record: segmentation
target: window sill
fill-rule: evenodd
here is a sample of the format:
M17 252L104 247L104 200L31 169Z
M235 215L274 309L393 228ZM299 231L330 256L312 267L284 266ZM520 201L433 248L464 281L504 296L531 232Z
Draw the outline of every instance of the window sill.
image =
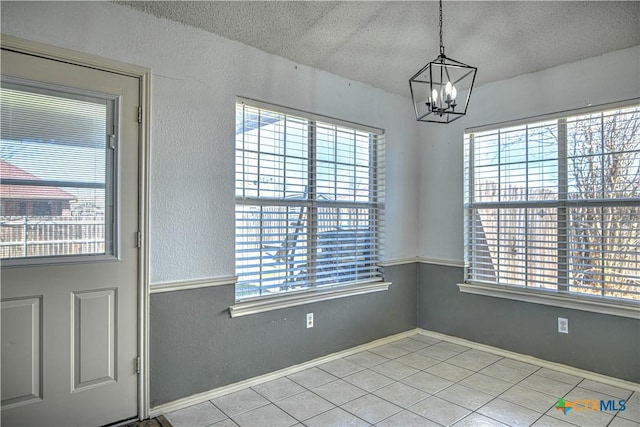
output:
M267 299L255 300L241 302L229 307L229 313L232 318L254 314L312 303L334 299L388 290L392 282L372 282L361 284L300 292L300 293L271 297Z
M460 292L486 296L509 299L527 302L547 305L571 309L629 318L640 319L640 304L628 303L618 303L599 300L583 296L579 296L531 290L523 290L505 286L470 283L460 283L458 285Z

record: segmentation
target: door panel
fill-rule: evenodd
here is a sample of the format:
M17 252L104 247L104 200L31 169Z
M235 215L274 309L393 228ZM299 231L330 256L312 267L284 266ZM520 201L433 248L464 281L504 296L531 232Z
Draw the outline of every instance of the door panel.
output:
M72 353L73 359L74 392L89 387L97 386L116 380L115 374L117 333L115 326L117 299L117 289L110 289L73 293L72 314L72 323L74 331L74 337Z
M138 126L139 80L135 78L14 52L2 50L2 75L15 81L42 82L55 90L84 91L93 94L101 94L115 102L114 128L106 126L107 155L113 157L113 168L105 174L113 185L107 192L113 191L113 205L97 206L105 211L105 220L115 231L112 256L68 255L34 263L23 259L20 266L2 263L2 426L78 426L101 425L137 416L137 376L136 371L138 310L138 252L136 235L138 230L138 172L139 130ZM76 198L72 203L82 203L81 191L54 182L48 188L56 187ZM82 239L62 233L54 236L65 244L81 244ZM48 143L59 148L72 147L73 143L53 135ZM56 212L73 223L76 210L55 208ZM43 141L44 137L27 135L23 141ZM67 170L82 169L83 165L64 165ZM12 161L0 151L3 160ZM52 220L42 217L41 224ZM52 167L60 166L52 159Z
M42 334L41 319L41 297L27 297L12 300L2 301L2 377L2 407L15 407L41 400L42 396L41 386L42 382L41 349Z

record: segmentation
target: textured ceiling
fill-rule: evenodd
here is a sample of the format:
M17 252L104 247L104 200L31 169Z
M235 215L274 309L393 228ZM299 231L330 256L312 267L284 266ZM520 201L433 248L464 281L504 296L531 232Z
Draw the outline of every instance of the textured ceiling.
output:
M368 1L325 2L271 1L132 1L119 3L159 17L184 23L289 59L297 63L304 64L371 85L393 93L409 96L408 78L439 53L438 3L434 1L413 2L397 1L382 2ZM444 43L447 55L459 61L478 67L477 82L481 84L535 71L640 44L640 2L632 1L514 1L445 1L443 5Z

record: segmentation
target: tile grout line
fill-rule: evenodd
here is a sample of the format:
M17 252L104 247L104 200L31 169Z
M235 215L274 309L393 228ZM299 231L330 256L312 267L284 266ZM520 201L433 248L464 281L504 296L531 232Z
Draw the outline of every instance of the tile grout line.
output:
M327 373L336 376L336 380L330 382L335 382L339 380L345 381L344 378L351 375L368 370L379 374L384 376L388 378L394 382L371 391L366 390L358 386L347 381L346 382L364 392L365 394L345 402L340 405L337 405L327 400L315 392L311 389L305 387L306 390L312 393L318 397L332 404L335 407L309 418L310 419L323 414L332 410L338 408L350 414L364 422L369 423L357 415L342 407L347 404L363 397L367 395L372 395L383 400L388 403L393 405L400 409L399 411L384 418L376 423L377 424L406 410L410 412L410 408L405 408L375 394L375 392L392 384L397 383L401 383L402 379L406 378L406 377L399 379L392 378L382 373L370 369L397 359L404 356L399 356L394 358L390 358L377 354L381 357L383 357L387 360L374 364L369 367L365 367L361 365L357 365L363 369L361 369L353 373L341 376L337 376L333 373L326 370L322 368L322 365L318 365L317 367ZM414 405L434 395L424 392L428 395L413 404ZM304 422L309 420L300 420L295 417L289 413L293 417L299 422L304 424ZM403 349L410 352L405 355L414 353L420 350L412 351L407 349ZM436 343L425 346L424 348L426 348ZM422 372L424 370L417 370L418 372ZM414 387L404 384L408 387ZM393 342L388 344L393 345ZM281 409L286 412L282 407ZM408 340L411 337L407 337ZM347 360L344 357L343 360ZM350 362L356 364L358 363L352 362ZM273 403L277 405L274 401ZM398 346L396 347L403 348Z
M472 409L463 406L455 402L448 400L444 397L437 396L438 394L447 389L453 386L459 384L462 380L474 374L471 374L457 381L452 382L452 384L438 391L434 394L427 393L430 395L411 406L413 406L417 404L421 401L425 400L430 397L435 397L443 400L449 403L462 407L466 410L470 411L468 414L455 421L456 423L466 418L471 415L476 414L485 417L489 418L498 422L501 422L492 418L477 411L477 410L494 401L508 391L517 386L523 381L533 375L541 369L541 366L536 366L536 369L517 382L511 384L511 386L496 396L494 396L487 402L482 405L478 408ZM468 348L468 349L444 359L439 361L439 363L434 366L444 363L457 356L473 350L472 348ZM507 401L508 402L517 405L524 409L541 414L534 422L534 423L543 417L548 409L544 412L541 413L539 412L518 404L518 403ZM499 359L482 368L479 370L470 370L475 373L480 373L480 371L501 361L505 359L505 357L500 357ZM448 381L452 380L440 376L436 373L431 374ZM453 364L449 363L449 364L463 369L468 369L463 367ZM427 371L428 368L419 371L422 372ZM511 368L517 370L522 372L523 371L517 368ZM535 391L524 386L520 386L530 390ZM412 411L409 406L406 410ZM420 350L412 352L415 353ZM435 422L435 421L436 420L429 420ZM482 392L478 390L474 391ZM428 346L424 348L431 347ZM391 415L389 418L394 415ZM570 391L574 389L572 388ZM401 381L397 380L399 382Z
M579 377L585 379L589 379L593 381L632 391L636 391L640 388L640 384L629 381L616 378L578 368L573 367L527 355L484 344L474 342L466 339L448 335L441 333L424 329L418 328L417 334L439 339L443 341L484 351L489 353L535 365L544 368Z
M605 395L608 393L579 386L586 380L615 387L617 386L591 378L569 374L580 380L576 384L565 382L546 375L540 375L541 369L566 373L562 370L525 360L475 347L441 339L429 343L412 337L425 335L414 331L413 335L402 334L394 340L389 340L358 351L346 352L308 367L304 370L316 368L325 374L331 375L333 379L327 382L313 387L300 384L288 376L302 371L297 371L252 385L248 385L241 389L229 392L208 400L217 409L231 421L236 421L212 401L217 398L247 389L251 390L267 402L235 415L238 416L271 405L279 409L299 423L304 425L310 420L333 410L339 409L368 424L370 423L343 406L366 396L373 396L400 409L392 414L387 416L372 425L377 425L405 411L433 422L437 422L416 412L411 408L432 397L463 408L469 412L451 424L457 423L473 415L482 416L500 423L504 422L478 412L482 408L494 402L498 399L539 415L531 424L538 422L552 409L554 405L542 411L524 406L519 403L501 398L504 394L518 386L527 390L555 398L552 394L535 389L521 383L534 376L550 381L554 381L571 387L561 397L565 397L579 388ZM526 375L515 382L507 381L510 385L505 389L500 391L495 395L477 389L470 385L460 383L466 379L478 374L487 376L493 380L504 381L497 376L489 375L481 371L507 360L511 360L525 363L536 369L530 370L507 365L505 367ZM325 410L308 418L301 420L286 410L278 403L306 392L310 392L314 396L330 404L331 408ZM470 408L437 395L456 385L468 388L473 391L490 395L491 399L474 409ZM339 381L343 381L365 394L346 401L338 405L321 396L314 390L325 385ZM395 384L400 384L420 392L426 395L407 407L393 402L374 393ZM264 394L252 388L284 377L303 389L303 390L273 401ZM432 375L451 383L445 387L432 393L417 388L403 382L405 380L419 373L424 373ZM478 368L470 369L461 362L462 367L449 360L474 350L490 354L500 358ZM369 391L344 379L350 376L365 372L374 373L387 379L392 382ZM472 373L454 381L427 370L445 363L457 369L470 371ZM420 353L439 344L449 344L465 348L460 351L449 355L441 359L428 356ZM373 369L389 362L395 362L416 372L397 378L389 376L392 372L383 373ZM359 369L339 375L322 366L340 360L356 365ZM398 360L408 355L418 355L437 362L421 369ZM348 359L350 357L365 352L369 352L382 359L370 365L366 366ZM384 355L374 351L377 347L392 346L408 353L393 356L394 351L383 351ZM426 345L419 348L415 347L407 348L395 343L402 340L412 340ZM620 415L621 411L617 410L606 424L609 425ZM625 388L616 387L630 392L628 398L633 396L634 391L630 391ZM412 346L407 341L406 346ZM625 420L624 416L619 419ZM558 420L562 419L551 417Z
M406 408L402 406L396 404L382 397L375 395L375 391L380 390L383 388L388 386L384 386L370 392L359 387L358 388L371 395L373 395L395 406L401 410L394 413L377 422L379 423L394 416L403 411L408 411L417 415L421 416L410 409L410 408L431 397L439 398L452 404L463 407L466 410L470 411L470 412L455 422L457 422L463 419L472 414L476 413L482 415L476 412L476 410L461 406L454 402L448 401L447 399L437 396L437 394L457 384L466 377L464 377L457 381L453 381L450 385L446 387L441 390L439 390L435 393L430 393L422 391L428 395L412 404L410 407ZM394 361L405 355L393 358L387 358L387 362L383 362L364 369L368 369L378 373L388 378L395 382L391 384L398 383L403 384L418 391L412 386L402 383L402 380L411 376L411 375L398 379L394 378L388 376L383 373L372 370L371 368L387 363L391 361ZM439 360L437 364L430 366L436 366L440 364L445 363L449 360L459 355L472 350L471 348L467 348L467 349L463 351L442 360ZM419 352L419 351L437 344L438 343L434 343L424 347L421 349L412 351L408 349L404 349L410 352L406 354L406 355L413 354ZM419 372L424 372L431 367L426 368L421 370L419 368L416 373ZM448 381L452 380L445 378L441 377L436 374L431 375L437 376L442 379ZM497 362L503 359L502 356L501 358L492 363L486 366L491 366L492 364ZM459 368L466 369L466 368L455 365L451 365ZM492 401L498 397L495 397L487 403ZM470 370L475 373L480 371ZM343 377L337 377L340 379L344 379L344 375ZM357 398L350 401L350 402L359 399ZM435 420L428 419L433 422L435 422ZM348 402L344 402L343 404L350 403ZM534 372L540 369L539 367ZM513 384L512 387L516 385L518 384ZM391 342L390 345L394 345ZM321 366L317 366L321 369ZM324 371L326 372L330 373L332 372ZM354 413L353 415L357 417ZM396 347L403 348L398 346ZM403 362L396 362L399 363Z
M434 397L445 401L452 404L462 407L466 410L470 411L469 413L454 422L458 422L467 417L473 414L477 414L492 419L494 419L478 412L477 411L479 408L473 409L468 408L446 399L446 398L438 396L438 394L447 389L457 384L465 378L474 374L471 374L466 377L462 378L457 381L452 381L452 384L440 390L435 393L429 393L425 392L427 396L414 403L414 404L407 408L402 407L391 402L383 398L382 399L389 403L393 404L401 409L401 411L391 415L380 421L381 422L387 419L392 417L400 412L407 410L419 416L422 416L411 410L411 406L412 407L425 400L431 397ZM431 366L421 370L418 370L418 372L426 372L438 377L442 379L447 381L451 381L450 379L439 376L437 373L431 373L426 371L433 366L437 366L448 361L453 358L457 356L465 353L472 350L472 348L468 348L463 351L444 359L439 360L437 364ZM535 370L522 379L517 383L513 383L510 387L481 406L480 408L499 398L503 394L509 390L517 385L522 381L532 375L536 372L542 368L538 366ZM471 370L472 372L477 373L481 370L493 365L499 362L505 358L501 356L499 359L493 362L479 370ZM422 349L418 350L408 353L409 354L413 354L437 344L439 343L434 343L429 345L428 345ZM403 384L402 379L398 379L387 377L397 382ZM454 364L449 364L458 368L467 369ZM400 356L393 359L389 359L390 361L398 359L403 356ZM542 413L538 419L543 417L546 414ZM532 409L518 405L525 409L530 410ZM386 362L381 363L373 366L378 366ZM433 422L437 421L427 418L428 419ZM409 385L405 384L409 387L414 388ZM390 345L394 345L391 342ZM371 391L370 394L374 394ZM509 402L515 404L517 404L513 402ZM517 368L512 368L517 370ZM404 377L406 378L410 376ZM380 374L384 375L383 373Z

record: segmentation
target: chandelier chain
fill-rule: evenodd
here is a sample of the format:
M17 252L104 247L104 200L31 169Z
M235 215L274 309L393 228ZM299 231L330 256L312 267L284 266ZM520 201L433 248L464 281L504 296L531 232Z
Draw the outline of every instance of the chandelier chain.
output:
M439 0L439 27L440 47L440 55L444 55L443 33L442 9L442 0Z

